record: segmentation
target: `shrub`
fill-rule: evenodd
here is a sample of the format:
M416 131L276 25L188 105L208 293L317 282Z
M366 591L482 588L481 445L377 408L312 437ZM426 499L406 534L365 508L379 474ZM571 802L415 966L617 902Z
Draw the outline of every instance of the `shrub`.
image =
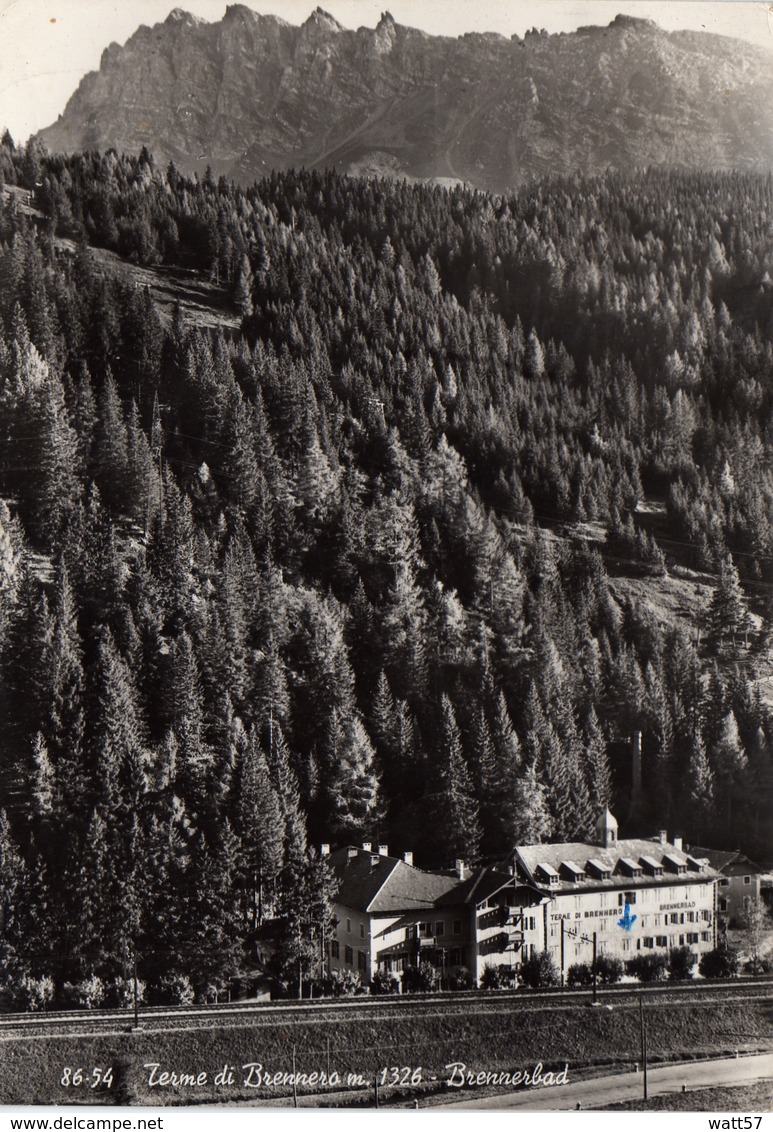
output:
M362 982L358 973L345 970L333 970L327 978L325 986L326 992L334 997L345 997L354 995L362 988Z
M152 988L151 1001L156 1004L189 1005L193 1004L195 997L194 989L187 975L181 974L163 975Z
M589 986L592 982L592 972L591 965L586 963L576 964L569 967L567 975L567 979L569 987L580 986Z
M400 988L398 978L391 972L378 970L374 975L371 981L371 993L375 995L386 995L399 993Z
M403 990L407 993L427 992L434 988L436 981L436 970L430 963L423 961L417 966L407 966L403 972Z
M93 974L75 984L65 983L62 989L62 996L66 1004L76 1008L92 1009L102 1004L105 998L105 985L101 978Z
M668 965L669 971L669 979L675 981L690 979L692 975L696 957L688 946L681 946L669 949Z
M738 952L725 944L703 954L699 962L699 972L705 978L730 978L738 976L739 962Z
M448 989L456 991L469 990L475 988L475 980L472 974L468 969L461 967L450 972L447 978Z
M542 987L555 986L559 984L560 978L558 970L550 952L544 951L536 955L532 956L522 963L520 971L522 980L528 987Z
M595 965L597 978L605 985L618 983L622 978L624 971L623 962L618 957L614 956L601 955L597 957Z
M52 979L45 975L38 978L25 975L14 985L10 987L15 1008L25 1011L38 1011L45 1010L52 1001L55 994L55 987Z
M491 990L499 989L511 985L510 969L494 964L486 963L481 976L480 984L482 989Z
M118 976L105 986L105 1005L119 1007L134 1007L135 986L133 978L126 979L121 976ZM137 979L137 995L139 1003L144 1003L146 999L146 984L143 980Z
M668 965L668 958L665 952L652 952L654 953L636 955L626 963L626 972L644 983L660 981L665 978Z

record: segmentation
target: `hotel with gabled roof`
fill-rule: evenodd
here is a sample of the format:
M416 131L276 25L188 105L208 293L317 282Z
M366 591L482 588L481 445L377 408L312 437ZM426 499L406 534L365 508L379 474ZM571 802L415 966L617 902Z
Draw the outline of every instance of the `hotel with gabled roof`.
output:
M469 870L458 860L454 870L429 872L416 868L409 853L400 858L389 855L387 846L346 847L331 853L323 848L339 884L335 907L336 927L326 949L326 969L357 971L367 986L378 970L399 974L406 968L428 960L443 977L465 968L479 982L487 965L508 968L515 980L522 960L547 949L564 977L572 964L590 962L594 952L626 958L685 945L698 955L717 946L716 882L720 876L705 857L683 852L680 838L670 843L664 830L656 838L619 840L616 818L607 809L597 820L595 842L547 843L515 847L504 864Z

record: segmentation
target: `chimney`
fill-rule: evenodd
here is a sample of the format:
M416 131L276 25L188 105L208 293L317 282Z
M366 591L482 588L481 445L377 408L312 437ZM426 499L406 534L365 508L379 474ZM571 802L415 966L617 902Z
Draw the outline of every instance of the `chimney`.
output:
M629 802L628 821L635 820L642 803L642 732L638 730L631 735L631 789Z
M362 848L365 853L370 853L372 848L371 842L362 842Z
M381 844L378 847L378 854L384 857L388 856L388 846Z
M667 830L662 829L658 831L658 840L660 844L667 844Z
M330 847L329 843L323 843L320 847L320 857L327 857L330 853Z
M370 860L371 868L375 868L378 867L380 860L380 855L376 854L372 854Z
M683 849L683 841L682 837L674 837L673 842L674 846L680 853Z
M460 880L464 880L466 877L466 869L464 861L461 859L455 859L455 870Z
M413 853L410 851L405 851L403 857L404 863L410 866L413 866Z

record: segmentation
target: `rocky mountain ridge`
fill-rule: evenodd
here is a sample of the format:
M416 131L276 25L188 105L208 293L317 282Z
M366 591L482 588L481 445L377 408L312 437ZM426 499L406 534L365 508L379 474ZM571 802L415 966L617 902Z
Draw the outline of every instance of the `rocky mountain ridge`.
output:
M499 192L538 175L653 165L764 170L773 166L773 54L739 40L691 31L665 32L649 20L620 15L607 27L584 27L567 34L528 33L524 38L472 32L456 38L435 36L397 24L387 11L375 28L346 29L319 7L300 28L237 4L228 7L222 21L210 24L176 8L162 24L139 28L123 47L113 44L104 51L99 70L85 76L60 118L41 135L50 150L115 149L132 153L146 145L159 160L172 160L185 171L211 169L245 182L277 169L304 166L432 179L460 180Z

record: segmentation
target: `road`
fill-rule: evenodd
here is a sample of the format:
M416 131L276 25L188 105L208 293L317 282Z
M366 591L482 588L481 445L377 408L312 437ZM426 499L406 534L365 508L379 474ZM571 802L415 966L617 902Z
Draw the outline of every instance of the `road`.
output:
M480 1110L517 1109L533 1111L575 1110L578 1103L589 1109L642 1097L642 1073L636 1073L572 1082L569 1068L569 1085L525 1091L450 1102L441 1108ZM681 1090L684 1083L690 1091L700 1088L737 1085L764 1080L770 1081L773 1103L773 1053L753 1056L651 1068L648 1073L649 1096Z

